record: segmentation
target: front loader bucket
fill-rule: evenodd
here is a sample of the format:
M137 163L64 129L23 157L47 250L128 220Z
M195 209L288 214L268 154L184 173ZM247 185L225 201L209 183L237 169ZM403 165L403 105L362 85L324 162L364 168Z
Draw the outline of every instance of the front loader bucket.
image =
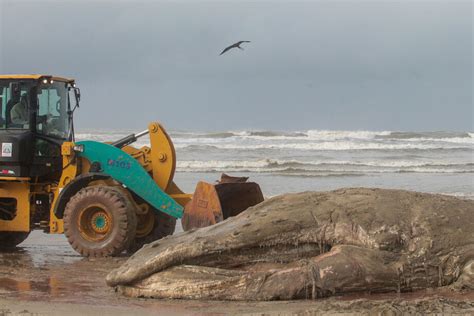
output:
M257 204L263 201L263 195L258 184L253 182L243 182L247 178L236 178L223 175L219 184L212 184L200 181L197 185L192 200L186 205L182 219L182 226L185 231L195 228L206 227L222 221L229 217L237 215L249 207Z

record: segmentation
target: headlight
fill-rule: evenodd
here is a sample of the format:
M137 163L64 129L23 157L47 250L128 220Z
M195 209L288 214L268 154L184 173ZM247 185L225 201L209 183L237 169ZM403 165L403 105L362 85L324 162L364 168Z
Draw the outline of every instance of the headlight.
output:
M73 150L76 152L80 152L81 154L84 150L84 145L75 145L73 148Z

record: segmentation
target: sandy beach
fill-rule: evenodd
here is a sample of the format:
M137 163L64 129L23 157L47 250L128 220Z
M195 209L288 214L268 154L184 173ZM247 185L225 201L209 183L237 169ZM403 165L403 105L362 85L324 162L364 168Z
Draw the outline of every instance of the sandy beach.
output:
M474 312L474 292L457 293L446 289L429 290L413 293L368 295L364 294L316 300L261 302L235 302L135 299L123 297L105 284L105 275L112 269L117 267L127 259L126 257L93 259L83 258L74 252L63 235L47 235L35 230L16 252L0 254L0 315L112 315L222 315L229 314L252 315L277 315L288 314L309 315L332 314L353 314L413 312L470 314Z

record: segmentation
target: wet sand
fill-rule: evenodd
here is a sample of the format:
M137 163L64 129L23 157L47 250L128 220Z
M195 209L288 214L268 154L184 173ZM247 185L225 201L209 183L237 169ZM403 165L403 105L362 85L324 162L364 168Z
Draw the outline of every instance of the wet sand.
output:
M0 316L5 315L128 315L132 314L149 315L210 315L233 314L273 315L282 314L303 314L307 315L352 313L357 314L391 312L425 312L473 314L474 310L474 292L457 293L446 289L430 290L413 293L373 295L363 294L346 297L336 297L314 301L244 302L232 302L130 299L117 294L114 290L106 285L104 279L107 273L125 261L127 257L94 259L82 258L72 250L63 235L48 235L35 230L16 252L0 253Z

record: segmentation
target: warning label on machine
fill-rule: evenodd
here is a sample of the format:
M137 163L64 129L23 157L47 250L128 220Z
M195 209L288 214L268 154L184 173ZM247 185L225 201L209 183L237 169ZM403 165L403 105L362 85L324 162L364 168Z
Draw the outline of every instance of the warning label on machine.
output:
M12 157L12 143L2 143L2 147L1 154L2 157Z

